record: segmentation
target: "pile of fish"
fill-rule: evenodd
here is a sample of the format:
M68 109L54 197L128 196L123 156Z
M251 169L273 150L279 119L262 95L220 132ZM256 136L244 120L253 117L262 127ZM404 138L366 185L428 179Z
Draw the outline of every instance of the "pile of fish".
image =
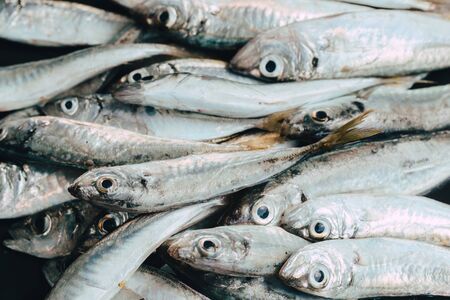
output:
M0 5L0 38L45 47L78 46L83 48L58 57L0 68L0 154L0 219L19 218L9 230L11 238L2 242L6 247L48 260L42 270L52 288L47 299L354 299L372 297L424 295L450 296L450 205L422 196L450 179L450 85L438 85L428 79L430 72L450 67L450 2L445 0L337 1L313 0L113 0L122 15L74 2L46 0L1 0Z

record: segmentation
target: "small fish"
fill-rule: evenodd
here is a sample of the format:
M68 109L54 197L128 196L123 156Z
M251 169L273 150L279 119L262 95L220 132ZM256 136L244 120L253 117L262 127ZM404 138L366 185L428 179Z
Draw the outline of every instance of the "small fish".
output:
M261 117L278 112L297 108L306 104L320 102L356 92L363 89L384 84L391 80L376 78L362 78L281 83L256 85L243 83L212 77L178 73L151 80L125 85L113 93L114 98L125 103L174 109L232 118L254 118Z
M38 0L5 0L0 5L0 37L11 40L39 46L64 46L87 45L97 45L111 42L118 34L128 26L132 24L132 21L122 16L82 4L60 1Z
M67 168L63 169L57 167L35 163L31 164L18 165L7 163L0 163L0 219L16 218L37 213L51 207L75 199L67 191L68 184L80 175L80 171Z
M370 9L366 7L329 1L301 0L261 0L257 2L234 0L154 0L144 1L114 0L116 2L146 17L149 25L166 29L177 38L192 44L210 48L227 49L236 49L259 33L269 29L304 20L323 17L347 12L364 11Z
M423 242L386 238L375 238L371 239L349 240L336 240L310 244L291 256L283 266L279 274L282 280L289 285L301 291L319 296L336 299L354 299L372 297L426 295L433 295L450 296L450 252L448 248L428 244Z
M174 158L196 153L222 152L243 150L247 150L246 146L230 145L218 145L214 144L157 138L107 126L61 118L44 116L46 117L35 117L3 123L0 127L0 147L14 151L39 160L49 160L61 164L81 168L87 168L96 166L119 165Z
M287 80L299 80L345 78L375 76L388 77L423 72L450 67L450 35L446 34L450 31L450 21L440 17L416 12L375 10L366 12L352 13L295 23L260 34L241 49L231 61L231 66L234 70L262 78L280 81Z
M359 194L344 194L325 196L311 199L285 211L281 221L281 226L288 231L311 241L318 241L332 239L343 239L383 237L390 237L421 241L444 246L450 246L450 205L420 196Z
M295 164L304 157L319 150L331 148L335 145L352 141L379 133L375 128L364 128L364 115L350 122L332 134L315 144L299 148L289 148L223 153L214 153L188 156L170 160L150 162L146 163L94 169L80 176L69 188L70 193L80 199L92 201L97 204L120 210L135 212L149 212L162 211L199 202L245 188L265 181Z
M298 205L306 200L321 196L345 193L357 193L423 195L450 179L450 163L448 156L450 149L450 131L445 131L437 133L407 136L393 139L354 144L335 151L315 156L301 162L281 174L265 185L251 190L244 194L242 199L233 199L237 204L230 211L224 220L225 224L279 225L282 214L291 206Z
M115 295L132 275L152 252L169 237L214 213L224 205L224 201L220 198L208 202L190 206L172 211L155 215L143 215L125 224L109 235L86 253L77 258L68 268L49 294L47 299L110 299Z
M73 52L59 57L0 68L0 111L7 111L24 108L34 105L46 103L55 96L62 93L86 80L124 63L151 57L157 55L184 56L189 54L182 49L170 46L155 44L125 44L123 45L111 45L94 47Z
M86 202L76 201L62 204L26 218L12 225L9 232L13 239L4 241L3 244L8 248L42 258L52 258L70 255L77 245L84 232L94 220L99 211Z
M287 232L279 227L271 226L235 225L189 231L179 234L166 241L163 246L171 258L197 269L232 276L263 276L275 274L291 253L308 244L305 240Z

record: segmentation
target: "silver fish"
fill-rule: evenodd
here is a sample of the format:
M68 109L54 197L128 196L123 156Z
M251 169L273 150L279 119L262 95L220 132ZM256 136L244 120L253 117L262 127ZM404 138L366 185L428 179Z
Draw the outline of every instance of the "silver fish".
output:
M299 290L319 296L336 299L351 299L371 297L423 295L435 295L450 296L450 252L448 248L428 244L423 242L386 238L374 238L372 239L326 241L309 245L301 249L289 258L282 268L279 275L287 284Z
M313 198L285 211L281 221L281 226L285 229L304 238L314 241L333 239L342 239L384 237L389 237L423 241L444 246L450 246L450 205L419 196L394 195L348 194L340 194Z
M337 1L355 4L361 5L365 5L373 7L381 8L396 9L413 9L425 11L434 11L436 10L445 3L445 1L439 0L333 0Z
M132 24L132 21L122 16L82 4L60 1L38 0L7 0L0 2L0 37L11 40L41 46L63 46L86 45L95 45L109 43L124 29L128 26Z
M339 130L315 144L299 148L288 148L226 153L215 153L182 157L177 159L161 161L155 161L146 163L94 169L82 175L69 187L69 191L77 198L92 201L100 205L135 212L145 212L162 211L206 200L251 186L267 180L272 176L281 172L293 165L307 155L320 149L333 147L334 145L374 134L378 132L360 125L365 120L363 116L352 121Z
M125 44L127 45L99 46L81 50L55 58L5 67L0 68L0 111L8 111L23 108L41 103L45 103L53 97L69 89L86 80L124 63L151 57L157 55L186 56L187 52L181 49L170 46L155 44Z
M289 233L279 227L272 226L235 225L237 226L227 226L187 231L177 235L166 241L163 246L171 258L197 269L232 276L262 276L275 274L283 263L292 253L308 244L306 240Z
M11 218L15 218L33 214L51 207L75 199L67 191L67 187L81 172L77 170L67 169L63 169L47 165L33 164L25 164L21 166L7 163L0 163L0 219Z
M69 255L76 247L84 232L94 220L99 211L86 202L75 201L56 206L42 212L25 218L25 219L13 224L9 231L13 239L4 241L3 244L8 248L42 258L52 258Z
M361 113L370 109L371 113L366 122L375 122L383 128L383 133L387 134L391 133L408 132L433 131L450 128L450 85L440 86L410 90L393 89L389 92L385 91L381 93L376 92L366 100L353 96L347 96L322 103L314 104L308 107L304 107L280 124L282 134L301 139L317 140Z
M190 43L210 48L229 49L234 49L240 46L257 34L266 30L299 21L355 11L364 11L369 8L360 6L328 1L300 0L261 0L257 2L233 0L153 0L141 1L115 0L115 1L147 17L147 22L151 25L166 29L176 37Z
M386 140L357 144L332 152L316 156L302 162L277 177L265 186L260 187L245 194L243 199L233 208L225 219L225 224L242 224L274 225L279 224L281 216L290 205L297 205L308 199L328 195L344 193L400 194L413 195L425 194L450 178L450 162L448 154L450 150L450 131L440 133L402 137L397 139Z
M404 11L389 11L375 10L367 12L352 13L296 23L260 34L240 50L232 60L230 65L237 71L274 80L298 80L344 78L372 76L394 76L429 71L450 66L450 35L446 34L450 31L450 21L441 17L420 13Z
M129 131L102 125L54 117L35 117L3 123L0 127L0 147L13 150L19 153L25 152L27 156L42 160L49 160L62 164L82 168L97 166L116 165L145 162L179 157L195 153L224 152L230 151L247 150L246 146L230 145L219 145L206 143L164 139L140 134Z
M124 286L126 286L128 280L150 254L162 243L172 235L207 217L222 207L224 203L221 198L205 203L194 205L162 214L141 216L127 223L119 228L100 242L93 248L78 258L69 267L51 291L47 299L110 299Z
M386 83L384 79L374 78L361 78L333 80L281 83L273 84L251 85L219 78L177 73L148 81L125 85L113 93L114 98L126 103L167 108L233 118L254 118L261 117L278 112L293 109L309 103L315 103L335 98L355 92L359 90Z

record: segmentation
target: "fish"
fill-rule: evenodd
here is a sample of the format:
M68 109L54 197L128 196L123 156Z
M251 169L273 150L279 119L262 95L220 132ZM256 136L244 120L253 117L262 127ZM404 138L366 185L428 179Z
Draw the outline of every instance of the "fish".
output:
M174 158L196 153L222 152L243 150L247 150L247 146L231 145L219 145L215 144L158 138L112 127L62 118L45 116L27 118L1 124L0 129L0 149L5 148L32 158L41 160L52 161L59 164L83 169L98 166L119 165Z
M424 295L433 295L450 296L450 252L448 248L428 244L423 242L388 238L373 238L371 239L349 240L334 240L311 244L301 249L290 257L280 270L279 276L285 283L301 291L323 297L338 299L351 299L371 297Z
M5 0L0 5L0 37L6 39L38 46L68 46L97 45L109 43L126 28L133 23L130 19L119 15L86 5L61 1L37 0Z
M203 201L267 181L271 177L285 170L307 155L323 149L328 149L338 144L360 139L379 133L375 128L364 128L364 122L365 114L350 122L337 131L315 144L299 148L289 148L192 155L176 159L93 169L87 172L74 181L68 190L74 197L119 210L134 212L153 212L166 210Z
M0 67L0 111L9 111L45 103L54 97L86 80L104 72L112 68L125 63L151 57L156 55L187 56L188 54L185 50L171 46L156 44L124 44L122 45L114 45L98 46L80 50L61 56L54 58L4 67Z
M311 141L317 140L356 116L365 111L371 110L370 118L366 122L374 122L381 125L384 134L403 133L412 133L441 130L450 128L450 121L448 117L450 113L450 85L446 85L410 90L395 89L388 92L377 92L371 95L366 99L353 95L339 98L305 107L284 120L279 126L282 134L291 138L304 139Z
M371 6L372 7L394 9L412 9L432 12L437 11L444 6L445 8L445 1L439 0L380 0L334 0L337 1L344 2L354 4Z
M404 195L383 195L361 194L355 193L324 196L310 199L303 203L290 208L284 212L280 225L286 230L303 238L313 241L319 241L333 239L356 239L380 237L388 237L422 241L443 246L450 246L450 205L424 197Z
M298 205L307 200L322 196L345 193L397 194L410 195L424 195L450 179L450 162L448 155L450 148L450 131L445 131L436 133L420 134L365 142L348 145L329 153L320 154L300 162L275 178L270 182L245 193L240 199L231 199L236 205L232 207L223 221L227 225L236 224L279 225L282 214L291 206Z
M74 199L67 191L69 183L78 177L82 172L78 170L67 168L63 169L55 166L31 163L21 165L1 162L0 165L0 219L16 218L34 214L56 205L64 203Z
M224 61L211 59L185 58L183 59L175 59L153 64L147 67L134 70L127 75L125 80L129 83L151 80L169 75L182 73L203 76L213 77L248 84L264 84L264 81L231 72L228 68L228 63Z
M114 0L118 3L147 18L147 22L150 26L164 29L174 37L188 43L208 48L219 49L236 49L259 33L269 29L304 20L323 17L347 12L364 11L370 9L366 7L329 1L299 0L262 0L257 2L233 0L191 0L187 1L179 0L160 0L142 1Z
M260 34L240 49L231 61L230 66L236 71L260 78L277 81L296 80L329 79L378 76L387 77L418 73L450 67L450 36L446 34L450 29L450 21L441 17L418 12L373 10L366 12L351 13L295 23Z
M277 272L286 259L297 250L309 244L306 240L289 233L278 226L266 226L234 225L188 231L176 235L165 242L162 247L172 259L179 261L196 269L232 276L244 276L248 277L273 275Z
M188 111L211 115L233 118L255 118L262 117L279 112L297 108L309 103L315 103L335 98L353 93L363 89L388 83L385 79L377 78L361 78L281 83L260 85L248 84L212 77L179 73L165 76L151 80L124 85L112 93L114 98L124 103Z
M62 257L61 257L45 260L42 267L42 272L46 280L50 287L53 287L70 264L73 260L73 256L64 256Z
M4 240L3 244L10 249L38 257L48 259L57 257L70 255L76 247L84 232L94 220L99 211L87 202L81 201L74 201L65 203L51 208L45 211L35 214L13 224L9 230L12 239Z
M223 207L224 203L223 199L216 199L211 201L186 207L172 211L154 215L146 215L140 216L128 222L120 227L101 241L93 248L76 259L67 269L50 292L47 299L110 299L126 285L128 280L150 254L167 239L174 234L205 218Z

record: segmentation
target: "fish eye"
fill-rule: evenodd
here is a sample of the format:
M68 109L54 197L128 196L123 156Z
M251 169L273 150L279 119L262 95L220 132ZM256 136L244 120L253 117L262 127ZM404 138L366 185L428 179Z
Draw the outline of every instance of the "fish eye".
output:
M7 129L5 128L0 128L0 141L1 141L7 137Z
M101 218L98 223L97 226L100 232L104 235L106 235L110 233L116 229L117 227L121 225L121 222L116 215L112 214L108 214Z
M260 63L259 68L260 71L263 76L269 78L275 78L279 77L282 73L284 68L284 64L282 60L279 56L274 55L270 55L263 58Z
M32 229L36 234L45 236L46 235L50 232L51 228L52 221L50 216L46 214L40 214L34 217L33 216L31 223Z
M97 190L101 193L106 193L104 194L110 193L116 189L117 185L116 181L113 178L107 177L100 177L96 182L96 186Z
M172 7L165 7L158 11L157 16L156 16L158 24L167 28L171 28L176 22L177 18L177 11Z
M329 222L325 220L316 220L310 224L309 231L310 236L315 239L324 239L328 237L330 235L331 231L331 226Z
M129 83L133 83L137 82L142 81L152 80L153 78L145 68L141 68L130 73L127 77L128 84Z
M272 208L268 205L264 203L255 203L257 204L253 206L252 210L252 214L254 222L259 225L266 225L270 223L273 220L274 216Z
M328 268L322 265L317 265L311 269L309 273L308 280L309 284L314 288L318 289L322 288L326 286L329 280L329 273L330 275Z
M200 240L199 240L198 244L200 252L203 256L216 256L220 246L220 241L214 238L204 238Z
M77 98L70 98L68 99L62 100L60 104L61 109L65 114L70 115L74 115L77 111L79 107L79 103Z
M328 115L325 111L321 110L317 111L314 111L311 116L314 121L319 122L325 122L329 119Z

